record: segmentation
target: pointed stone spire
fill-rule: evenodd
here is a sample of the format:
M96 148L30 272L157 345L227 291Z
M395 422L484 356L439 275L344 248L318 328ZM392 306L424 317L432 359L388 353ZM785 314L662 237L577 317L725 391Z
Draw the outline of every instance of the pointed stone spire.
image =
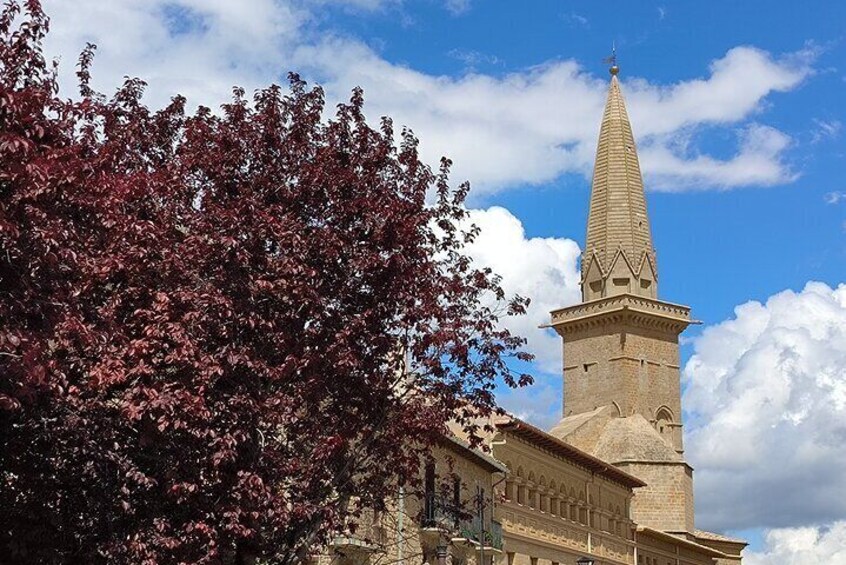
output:
M626 293L653 298L657 298L657 273L641 173L634 138L617 76L619 69L615 63L610 69L611 81L600 130L592 186L586 243L582 259L582 295L584 301Z

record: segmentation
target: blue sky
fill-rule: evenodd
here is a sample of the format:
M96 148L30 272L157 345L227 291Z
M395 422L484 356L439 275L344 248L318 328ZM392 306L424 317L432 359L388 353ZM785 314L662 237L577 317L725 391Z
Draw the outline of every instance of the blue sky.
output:
M443 153L455 159L455 180L470 180L475 189L468 205L484 233L472 251L475 259L502 273L507 290L532 297L535 305L526 319L506 322L527 337L539 360L531 367L538 380L532 390L501 394L503 405L545 427L561 416L558 339L537 329L551 310L578 300L578 253L584 236L593 153L609 76L603 59L616 44L621 79L643 167L663 299L691 305L702 325L686 331L683 345L687 456L697 470L698 524L718 530L743 531L751 541L749 564L846 561L846 390L846 285L846 203L844 124L846 3L832 1L586 2L538 1L516 3L475 0L111 0L44 0L54 22L48 50L62 58L61 83L71 89L75 58L87 40L98 44L94 84L108 93L128 74L150 82L148 102L155 107L179 91L195 104L220 105L236 83L251 90L283 79L290 70L324 86L330 104L344 99L354 86L364 86L368 116L390 115L419 134L424 157L433 163Z
M713 323L729 316L735 305L750 299L762 299L785 288L800 288L810 279L839 284L846 274L845 206L826 205L825 194L846 190L846 146L842 135L826 136L817 122L840 123L846 119L846 80L839 66L846 56L846 4L835 2L641 2L529 2L522 11L505 2L479 2L457 17L445 17L443 6L436 2L423 2L378 12L366 18L341 10L328 12L325 25L340 28L376 47L386 59L431 74L463 75L469 68L498 77L555 59L575 59L589 72L605 79L604 58L615 41L624 80L638 76L662 86L704 76L711 61L738 45L750 45L778 55L811 47L819 51L814 64L815 74L791 92L767 96L755 117L787 133L795 140L786 157L799 179L764 189L753 187L726 193L710 191L681 194L651 193L649 201L653 233L661 262L662 296L692 304L699 319ZM502 205L521 218L529 237L573 237L582 242L590 185L582 175L567 175L529 190L513 189L483 199L483 205ZM705 150L716 155L731 153L731 135L722 128L705 128L694 133ZM629 112L636 115L638 109L629 102Z

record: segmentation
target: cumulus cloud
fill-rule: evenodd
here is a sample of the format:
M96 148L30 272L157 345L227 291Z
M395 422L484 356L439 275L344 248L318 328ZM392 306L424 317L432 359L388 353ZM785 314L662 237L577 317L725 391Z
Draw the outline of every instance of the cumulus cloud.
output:
M781 528L823 524L846 518L846 378L846 283L834 288L811 281L801 292L785 291L769 298L765 303L749 302L735 308L735 317L707 329L693 341L695 352L684 369L686 388L684 403L688 412L687 457L697 470L697 519L703 528L740 529L755 527Z
M470 221L480 228L480 234L468 251L478 266L489 267L502 277L502 286L508 295L518 294L532 299L526 315L504 319L504 325L513 332L528 339L527 349L537 357L532 367L535 382L532 386L514 390L498 390L497 401L508 411L545 429L550 427L560 418L562 409L561 340L552 330L541 330L537 327L549 322L551 310L576 303L580 300L578 260L580 249L574 240L563 238L527 238L522 223L505 208L492 207L487 209L470 210Z
M497 392L497 402L511 413L544 429L550 428L561 416L562 383L561 374L561 338L551 330L539 330L538 325L549 323L549 311L579 302L579 273L577 261L580 253L579 246L572 239L527 237L521 221L504 208L494 206L485 210L470 210L470 220L482 230L468 251L478 266L490 268L502 277L502 286L508 295L519 294L532 300L526 315L504 319L504 325L513 332L529 339L527 349L536 356L532 367L535 383L529 387L513 390L504 389Z
M846 521L839 521L825 527L809 527L776 529L768 531L765 537L765 548L759 552L745 552L744 561L747 565L788 565L831 564L846 563Z
M192 103L215 107L229 99L233 85L243 86L250 92L260 86L283 79L290 60L287 56L309 18L309 12L290 3L280 3L273 0L254 0L246 10L242 4L223 0L153 0L142 2L119 0L104 2L100 0L47 0L43 4L52 21L46 47L48 52L61 58L60 78L65 96L75 94L75 66L78 55L87 41L98 45L93 73L95 86L105 92L112 92L123 80L123 76L138 76L150 84L147 102L157 107L166 104L171 96L181 92Z
M362 41L336 29L326 29L327 21L319 13L331 6L355 8L361 13L401 4L400 0L254 0L248 9L227 0L74 1L46 0L45 6L54 19L48 49L64 57L62 84L67 89L75 84L73 63L87 40L100 45L94 69L95 85L106 91L113 91L124 75L139 76L151 83L149 102L158 106L179 91L193 103L214 106L227 99L232 85L243 85L249 92L268 83L282 81L287 70L296 70L326 86L331 103L346 98L356 84L365 87L370 116L392 115L398 124L411 126L421 138L424 157L435 163L443 153L454 159L456 177L472 180L478 195L513 186L547 182L567 172L589 175L608 78L594 76L573 60L549 61L499 77L469 71L459 76L434 76L388 61ZM778 58L751 46L733 48L712 63L705 76L664 86L624 76L624 85L649 184L665 190L738 187L788 182L796 176L784 162L791 141L786 134L760 122L759 113L771 93L795 89L812 71L814 52L807 50ZM725 159L698 152L695 143L680 144L679 139L695 139L690 133L717 128L739 131L734 154ZM467 8L470 2L449 0L443 5L457 13Z
M580 249L574 240L563 238L527 238L522 222L503 207L492 207L487 209L470 210L470 221L480 228L481 233L468 250L477 265L489 267L496 273L502 276L502 286L508 295L516 294L532 299L526 315L507 319L506 324L514 333L527 337L529 351L536 355L536 365L542 372L559 374L561 369L561 338L551 330L539 330L538 326L548 323L550 319L549 311L576 303L580 300L578 260Z
M499 78L475 73L456 78L428 75L389 63L365 47L351 49L334 40L301 49L299 59L324 74L330 90L340 92L348 84L364 84L372 107L412 126L422 139L422 150L428 159L436 159L444 152L454 159L456 176L471 179L485 193L518 183L545 183L566 172L590 173L608 82L585 72L575 60L555 61ZM623 87L629 98L629 113L639 137L645 173L651 184L669 191L693 188L727 188L788 182L795 177L782 158L790 137L774 128L757 123L745 124L770 92L794 89L811 71L808 55L776 59L755 48L737 47L710 66L711 76L663 88L638 79ZM724 159L678 150L677 138L689 135L692 130L725 126L742 123L735 156Z

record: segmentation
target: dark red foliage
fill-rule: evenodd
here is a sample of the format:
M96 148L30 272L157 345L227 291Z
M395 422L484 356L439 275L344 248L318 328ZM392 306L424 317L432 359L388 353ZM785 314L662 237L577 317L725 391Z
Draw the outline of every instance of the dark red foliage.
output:
M156 112L140 103L144 83L130 79L110 100L87 87L93 46L80 59L81 96L76 102L59 99L54 70L42 57L41 44L48 22L36 0L8 3L0 21L0 562L22 563L237 563L252 555L295 563L339 528L354 498L377 504L400 482L416 475L419 458L455 416L469 427L471 413L490 413L497 379L517 386L504 363L520 353L523 341L497 328L502 311L522 311L522 300L507 301L492 274L476 270L461 250L476 233L461 231L467 185L453 191L447 185L448 161L435 174L419 161L414 137L405 131L396 141L388 118L377 131L365 124L360 90L325 123L323 93L292 75L289 90L272 85L248 101L240 89L218 114L203 108L189 117L182 97Z

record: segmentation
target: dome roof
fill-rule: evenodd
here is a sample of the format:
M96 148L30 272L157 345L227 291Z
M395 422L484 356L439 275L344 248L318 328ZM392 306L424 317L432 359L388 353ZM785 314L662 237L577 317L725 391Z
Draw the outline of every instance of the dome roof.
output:
M672 462L683 462L682 457L669 445L662 438L659 434L642 415L637 414L624 418L612 418L606 425L596 445L594 454L601 459L613 463L619 463L627 461Z

